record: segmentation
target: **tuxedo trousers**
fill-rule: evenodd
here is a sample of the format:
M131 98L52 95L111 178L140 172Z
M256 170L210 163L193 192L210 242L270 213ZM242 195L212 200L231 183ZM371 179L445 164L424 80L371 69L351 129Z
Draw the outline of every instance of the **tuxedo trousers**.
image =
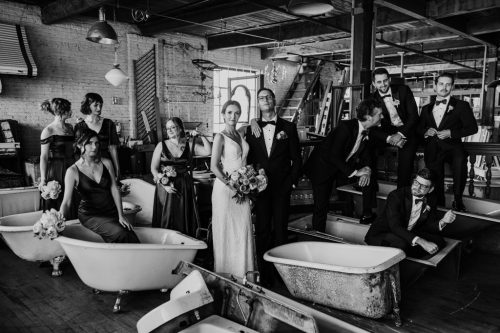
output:
M346 174L340 172L336 172L325 180L320 182L315 181L313 175L311 180L312 184L314 205L312 222L314 230L322 232L325 232L327 216L329 208L329 200L333 187L334 182L337 187L345 185L358 180L358 177L348 178ZM376 195L377 189L376 172L372 172L369 186L361 187L363 207L362 211L363 215L368 216L372 215L372 208L376 208ZM350 200L350 194L339 191L338 195L340 200ZM349 216L352 212L346 212Z
M461 143L448 144L444 142L439 142L437 138L432 138L425 148L424 159L427 168L428 168L434 173L435 179L435 189L438 201L437 200L438 205L445 206L444 183L444 164L449 163L451 167L453 182L453 191L455 199L461 201L466 184L467 176L467 154Z
M287 243L287 231L290 207L290 199L291 189L283 184L275 184L269 184L268 188L260 193L256 201L254 210L256 215L255 228L255 236L257 260L258 269L261 275L261 278L264 283L272 284L276 274L274 265L263 260L263 256L265 252L272 248Z

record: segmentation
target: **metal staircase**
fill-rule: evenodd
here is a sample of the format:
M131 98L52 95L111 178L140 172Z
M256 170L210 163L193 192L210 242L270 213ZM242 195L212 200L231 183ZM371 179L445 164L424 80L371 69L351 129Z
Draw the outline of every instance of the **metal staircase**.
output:
M307 104L312 101L316 85L319 84L319 79L321 70L324 64L324 60L318 60L313 63L308 65L309 70L298 71L293 81L284 98L278 108L278 114L280 117L293 122L297 122L302 117L306 116L303 111ZM311 65L315 69L311 71Z

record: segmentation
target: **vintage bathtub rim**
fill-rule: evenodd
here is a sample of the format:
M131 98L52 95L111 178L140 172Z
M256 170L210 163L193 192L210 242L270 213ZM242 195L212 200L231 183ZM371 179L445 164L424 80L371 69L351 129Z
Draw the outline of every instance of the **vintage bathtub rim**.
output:
M0 233L6 232L10 233L15 232L20 232L33 231L33 225L24 226L4 225L2 224L2 220L15 216L20 214L14 214L6 216L0 217ZM66 221L66 226L78 224L81 222L77 219L72 219L74 220L70 220ZM38 213L42 211L36 211L34 212L24 213L20 213L23 214Z
M65 236L59 236L56 240L61 243L81 247L90 248L122 250L134 250L138 251L153 250L173 250L194 249L198 250L207 248L207 244L201 241L174 230L169 230L174 233L191 240L192 244L181 244L177 245L161 244L152 244L142 243L138 244L130 243L115 243L95 242L77 239ZM147 230L153 228L145 227L134 227L134 230Z
M316 269L340 272L351 274L358 274L375 273L380 272L398 263L406 257L402 250L395 248L374 246L345 244L321 242L313 242L298 242L282 245L274 248L268 251L264 254L264 260L271 262L275 264L280 264L294 266L299 266ZM361 250L372 254L377 253L381 253L386 256L391 254L393 256L374 266L368 266L364 267L360 266L351 266L330 264L311 262L295 259L287 258L282 256L278 256L277 252L283 251L300 246L304 247L313 245L329 248L329 251L335 250L335 248L350 250Z
M494 212L491 212L481 214L472 212L467 212L453 211L457 215L487 221L498 223L500 223L500 218L489 215ZM379 190L376 195L377 199L386 200L388 195L392 190L396 190L396 184L391 182L383 181L378 180L378 185L393 187L388 193L381 193ZM469 202L476 200L497 205L500 207L498 200L496 200L481 198L482 199L467 196L463 196L464 203L467 207ZM338 190L353 194L360 195L361 192L353 188L352 184L350 185L344 185L336 188ZM442 212L446 212L450 209L442 206L438 206L437 209ZM445 193L445 196L453 196L453 194Z

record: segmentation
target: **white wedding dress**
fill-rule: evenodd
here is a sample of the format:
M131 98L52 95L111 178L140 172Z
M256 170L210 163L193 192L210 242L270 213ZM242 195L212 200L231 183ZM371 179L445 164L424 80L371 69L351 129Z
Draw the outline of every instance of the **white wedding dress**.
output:
M214 183L212 195L212 226L214 257L214 271L220 273L229 273L239 277L243 277L247 271L254 270L254 247L251 217L251 212L250 203L247 201L239 205L233 197L234 192L220 180L216 179ZM248 154L249 146L242 136L241 141L241 146L221 132L224 142L224 147L221 157L223 172L229 174L241 167L246 165L246 159Z

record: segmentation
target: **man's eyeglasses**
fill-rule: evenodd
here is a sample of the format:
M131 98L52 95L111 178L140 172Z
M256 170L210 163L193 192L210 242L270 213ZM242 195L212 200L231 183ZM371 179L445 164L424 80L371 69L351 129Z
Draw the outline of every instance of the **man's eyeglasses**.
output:
M416 187L421 188L425 190L431 189L432 185L426 185L419 182L415 179L413 182L413 183Z
M262 101L267 100L273 100L273 97L271 96L262 96L258 97L258 100Z

